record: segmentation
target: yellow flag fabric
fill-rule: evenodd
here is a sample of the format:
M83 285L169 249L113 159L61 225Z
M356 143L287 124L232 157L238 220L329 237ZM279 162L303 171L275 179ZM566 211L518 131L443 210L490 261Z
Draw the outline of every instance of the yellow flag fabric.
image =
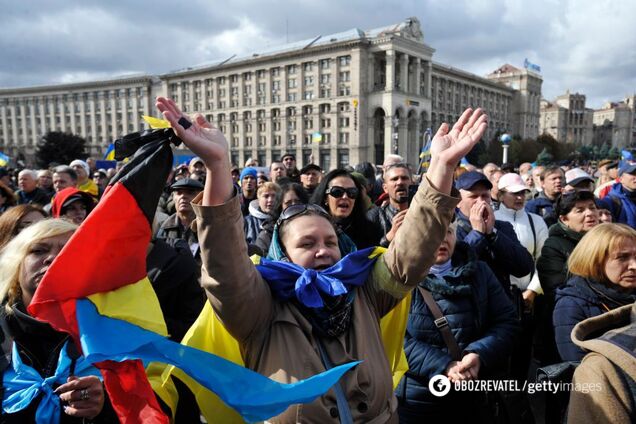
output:
M145 122L153 129L160 129L171 128L169 121L157 118L151 116L143 115L142 117Z
M202 414L209 424L242 423L241 417L232 409L227 406L213 393L200 385L180 370L172 366L165 367L162 373L158 365L154 364L146 370L154 390L171 409L174 414L178 400L178 396L171 380L171 375L183 381L194 394ZM183 344L213 353L237 364L244 365L238 342L232 337L222 324L214 312L209 302L206 302L202 312L182 340ZM408 369L408 365L404 351L403 346L411 299L410 292L393 310L381 319L380 325L385 352L392 370L394 389ZM372 258L381 254L385 250L377 249L369 256ZM256 264L260 262L260 257L254 255L251 260Z

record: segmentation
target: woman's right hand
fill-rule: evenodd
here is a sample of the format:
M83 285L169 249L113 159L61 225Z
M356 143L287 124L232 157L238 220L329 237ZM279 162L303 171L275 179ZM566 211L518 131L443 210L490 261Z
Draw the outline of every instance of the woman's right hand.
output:
M219 165L227 165L229 171L228 144L223 134L211 124L200 114L196 115L194 121L184 115L172 99L161 97L156 98L156 106L162 113L165 119L169 121L172 128L178 136L190 150L202 159L208 169L216 168ZM179 122L179 121L183 117L193 124L186 129Z

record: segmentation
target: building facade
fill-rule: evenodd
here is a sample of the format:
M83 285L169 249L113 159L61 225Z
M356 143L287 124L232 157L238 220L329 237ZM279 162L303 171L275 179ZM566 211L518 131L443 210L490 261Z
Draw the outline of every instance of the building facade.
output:
M578 93L573 94L568 91L563 95L559 96L552 102L541 100L540 117L540 132L543 134L548 134L555 138L557 141L567 143L575 143L585 145L591 145L593 138L593 110L586 108L585 104L586 100L586 96Z
M594 111L593 122L594 144L601 145L606 144L614 147L623 148L636 146L636 116L634 103L636 95L626 97L622 102L608 102L600 109Z
M537 113L542 79L536 74L507 65L484 78L432 61L434 49L425 43L419 21L414 17L399 24L367 31L357 29L294 43L241 58L233 57L220 62L161 75L132 77L87 83L0 90L0 150L13 157L33 158L38 140L45 132L51 130L72 132L87 139L91 156L99 156L113 139L142 128L141 115L156 114L152 101L158 95L171 96L188 113L201 113L222 130L228 139L232 163L241 164L250 156L266 164L288 152L295 153L300 166L312 160L327 169L366 161L380 164L388 153L402 154L410 164L416 164L428 129L436 129L441 122L454 122L466 107L483 107L490 117L488 140L498 132L510 132L526 138L538 135Z

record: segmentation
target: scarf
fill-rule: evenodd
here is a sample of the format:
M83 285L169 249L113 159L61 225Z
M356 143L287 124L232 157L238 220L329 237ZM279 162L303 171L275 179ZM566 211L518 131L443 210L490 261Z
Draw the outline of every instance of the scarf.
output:
M35 420L37 424L43 424L47 423L58 424L60 420L60 400L58 395L54 393L54 386L66 383L69 376L72 361L67 352L68 341L61 350L54 375L44 378L33 368L23 363L21 359L15 343L13 343L12 350L11 366L4 371L3 378L3 383L4 390L2 406L5 413L12 414L27 408L36 397L41 396L36 412ZM95 375L101 376L100 372L81 356L75 363L74 375L79 376Z
M442 278L450 272L451 268L451 259L450 259L445 262L441 264L437 265L438 264L432 265L429 271L429 274L432 274L439 278Z

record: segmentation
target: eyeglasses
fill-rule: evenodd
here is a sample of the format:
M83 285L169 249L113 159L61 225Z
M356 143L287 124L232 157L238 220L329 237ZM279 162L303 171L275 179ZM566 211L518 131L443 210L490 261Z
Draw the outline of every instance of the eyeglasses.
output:
M346 188L341 187L337 186L332 186L326 190L326 194L327 194L335 198L342 198L346 192L347 197L351 199L356 199L359 193L359 191L356 187Z
M296 204L288 207L281 213L276 223L279 228L281 224L295 217L305 214L310 211L315 212L331 221L331 217L326 210L317 205L313 204Z

